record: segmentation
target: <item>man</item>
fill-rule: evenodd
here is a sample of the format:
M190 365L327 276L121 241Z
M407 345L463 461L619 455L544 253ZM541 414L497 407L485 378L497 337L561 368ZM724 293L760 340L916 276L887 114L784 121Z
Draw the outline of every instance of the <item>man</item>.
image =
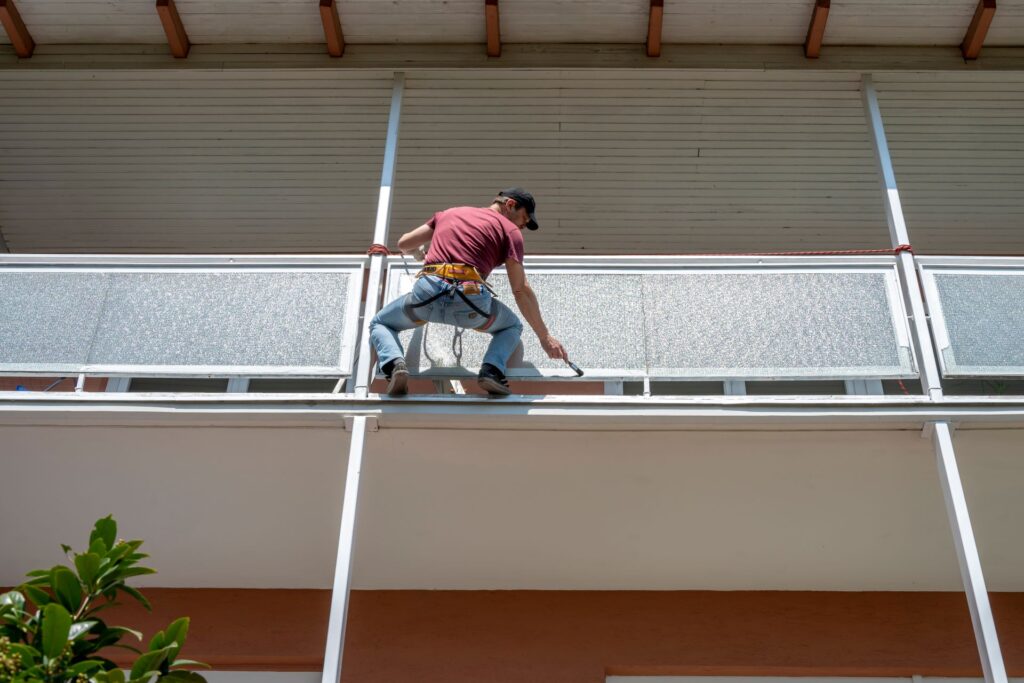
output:
M426 223L403 235L397 243L402 253L413 253L429 242L423 268L411 292L385 306L370 323L370 335L382 370L388 379L387 394L397 396L406 394L409 374L398 333L428 322L438 322L488 333L492 337L478 376L478 384L494 397L511 393L505 376L507 360L520 342L522 323L512 310L494 297L484 282L493 269L504 263L518 308L535 333L548 357L568 361L567 352L560 342L550 334L542 318L537 297L527 281L523 266L524 244L521 229L538 230L534 197L521 188L501 190L489 207L456 207L437 213Z

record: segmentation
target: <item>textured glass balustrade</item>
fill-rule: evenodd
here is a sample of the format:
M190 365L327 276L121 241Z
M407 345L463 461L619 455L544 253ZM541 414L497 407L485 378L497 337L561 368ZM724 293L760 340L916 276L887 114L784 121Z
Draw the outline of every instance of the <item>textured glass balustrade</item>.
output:
M528 260L529 279L538 295L548 327L568 347L574 361L593 379L668 378L769 380L802 378L829 379L884 379L916 376L908 326L900 295L894 259L888 257L818 260L786 258L675 259L543 258ZM489 339L488 335L430 324L402 334L411 370L423 376L459 376L476 372ZM527 328L522 345L510 362L509 377L573 377L563 363L546 358L534 335ZM408 291L414 278L399 260L390 265L387 299ZM505 276L499 271L490 278L499 298L516 307Z
M350 375L352 369L362 284L363 258L160 257L55 257L48 263L44 257L0 257L0 371L9 374L91 374L184 376L221 375L314 377Z
M526 265L549 326L592 380L691 379L698 380L885 379L917 376L893 258L872 256L837 258L738 257L734 258L533 258ZM352 374L365 257L43 257L0 257L0 372L11 374L162 376L342 377ZM411 370L425 377L457 377L476 373L489 336L429 324L403 335ZM547 358L528 328L510 364L510 377L549 379L574 376L562 363ZM389 300L410 288L416 265L391 259L385 296ZM516 307L505 276L500 271L491 278L500 298Z
M944 376L953 378L994 376L1011 377L1024 377L1024 258L938 257L918 257L937 352Z

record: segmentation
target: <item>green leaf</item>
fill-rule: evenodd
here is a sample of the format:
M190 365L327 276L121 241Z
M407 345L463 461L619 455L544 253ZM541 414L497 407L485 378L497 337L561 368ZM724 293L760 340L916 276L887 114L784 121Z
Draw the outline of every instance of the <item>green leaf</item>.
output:
M90 550L93 543L98 539L102 540L107 549L112 549L116 543L117 529L117 524L113 519L111 514L95 522L94 528L90 536Z
M99 622L95 621L81 621L73 624L70 629L68 639L73 641L86 633Z
M76 576L66 567L57 565L51 570L50 581L58 599L67 610L72 613L76 612L81 604L83 595L81 585Z
M22 668L28 668L34 666L39 658L39 652L34 648L28 645L17 643L13 643L8 646L11 652L20 656Z
M49 577L49 570L44 570L40 569L38 570L34 570L27 572L26 577Z
M155 569L144 567L130 567L122 572L121 574L124 579L136 576L149 575L157 573Z
M120 589L137 600L147 611L152 611L152 606L142 593L130 586L120 586Z
M98 681L102 681L102 683L125 683L125 674L119 669L114 669L106 672L106 675L103 679L97 678Z
M202 676L192 671L180 670L174 670L165 675L162 676L157 680L162 681L172 681L178 683L206 683L206 679Z
M6 593L0 594L0 605L5 605L10 606L18 613L24 612L25 598L19 591L11 591Z
M36 607L42 608L52 602L51 597L44 591L32 585L25 584L18 588L20 589Z
M102 670L102 662L95 660L86 660L68 667L66 672L64 675L66 678L73 679L79 675L88 674L92 672Z
M106 555L109 549L103 540L99 538L90 541L89 551L88 552L97 554L102 557Z
M173 646L169 655L169 659L175 659L186 639L190 621L188 617L183 617L174 621L167 627L165 645L169 646Z
M109 627L107 630L108 633L115 633L119 636L127 634L133 635L140 643L143 639L143 632L126 627L116 626L114 627Z
M98 554L89 552L75 556L74 561L76 568L83 583L87 586L92 586L99 572L101 558Z
M61 544L61 548L65 554L71 553L72 549L69 545L65 544Z
M175 660L171 665L173 667L187 666L191 666L200 667L208 669L212 668L210 665L205 663L194 660L184 659Z
M69 633L72 623L71 615L60 605L56 603L49 603L43 610L43 616L41 629L42 637L42 653L52 659L59 657L67 642Z
M169 652L169 648L163 647L158 649L149 651L138 658L132 668L130 678L134 680L148 675L152 672L159 674L160 667L167 659Z
M161 630L156 633L151 639L148 645L148 649L151 651L160 649L165 647L168 643L165 632Z

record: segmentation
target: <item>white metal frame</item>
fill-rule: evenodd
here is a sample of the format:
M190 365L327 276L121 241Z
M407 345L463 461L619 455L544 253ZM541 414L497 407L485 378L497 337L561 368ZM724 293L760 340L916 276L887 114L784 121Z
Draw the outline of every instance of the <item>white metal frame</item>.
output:
M1024 276L1024 258L1004 257L930 256L917 259L925 301L931 325L931 330L941 371L943 377L955 378L1024 376L1024 368L1017 366L994 366L986 368L974 368L969 371L957 371L947 365L947 354L956 353L952 347L942 301L935 276L950 274L977 275L1009 274L1017 276Z
M1007 677L983 576L980 558L976 545L958 470L948 420L932 422L931 431L936 450L941 486L972 619L975 637L986 683L1007 683ZM911 244L903 213L892 160L889 150L876 91L870 73L862 76L862 92L866 115L884 194L885 211L893 248ZM939 361L927 320L925 304L914 255L907 251L900 251L897 258L903 292L911 313L916 345L921 365L921 381L925 394L935 401L943 401Z
M0 255L0 273L60 273L64 272L110 274L119 273L263 273L316 272L347 274L350 282L346 311L340 336L339 358L335 366L262 366L85 364L0 364L0 375L29 376L48 376L64 374L80 374L116 377L222 377L233 378L258 377L320 378L351 374L355 359L355 342L361 296L362 274L366 257L358 256L198 256L70 255Z
M870 73L862 76L862 94L872 146L877 164L884 200L885 212L892 248L911 244L903 212L893 164L885 132L877 94ZM939 399L942 394L940 374L928 328L924 304L921 294L913 255L907 251L901 251L897 256L897 263L904 300L909 311L914 335L914 344L919 364L923 392Z
M703 273L756 274L779 272L790 273L855 273L884 274L889 310L898 348L906 355L909 366L906 372L890 374L865 374L856 368L824 375L809 368L806 374L793 373L786 375L746 374L741 370L722 368L702 374L677 374L667 368L586 368L586 378L601 381L637 381L647 379L651 381L783 381L801 379L828 380L918 378L918 370L904 301L901 295L896 259L892 256L801 256L623 256L577 257L555 256L527 257L525 264L531 274L570 274L645 275ZM387 265L386 299L391 300L407 292L411 285L407 264L400 259L391 259ZM547 381L576 379L573 372L560 368L509 369L507 373L510 378L535 379ZM471 368L443 368L417 375L426 379L471 376Z
M357 510L368 418L364 416L357 416L352 419L347 471L333 585L322 680L323 683L340 683L351 586ZM392 204L392 189L394 181L402 103L405 80L404 73L396 72L394 76L373 242L377 244L386 244ZM370 350L369 324L379 309L385 262L382 254L371 255L367 290L353 384L356 398L366 398L373 373Z

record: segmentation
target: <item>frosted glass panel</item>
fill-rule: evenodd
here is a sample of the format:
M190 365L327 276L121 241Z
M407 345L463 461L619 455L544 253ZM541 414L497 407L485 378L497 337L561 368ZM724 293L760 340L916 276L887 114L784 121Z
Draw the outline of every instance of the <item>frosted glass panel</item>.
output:
M359 267L330 269L271 268L185 269L115 269L108 272L72 268L0 271L0 368L5 372L80 372L171 375L220 374L335 376L350 374L359 304Z
M909 350L899 345L886 285L887 272L755 272L747 273L689 273L644 276L644 301L647 353L652 376L727 378L790 378L893 377L912 373Z
M909 346L909 333L899 300L895 270L890 267L847 269L786 269L755 266L745 269L681 269L662 273L639 267L612 266L590 268L528 266L530 282L537 292L548 328L566 345L573 360L587 371L587 377L609 379L642 376L703 379L878 378L913 377L916 373ZM449 326L430 324L401 335L411 370L423 375L448 376L476 373L490 336L467 330L460 335ZM509 361L510 377L572 377L563 364L546 358L530 328L524 324L523 344ZM389 300L411 288L412 277L398 269L391 269ZM501 299L516 311L505 277L496 273L491 280Z
M0 364L26 365L45 364L56 372L72 371L85 363L100 313L108 284L105 275L97 273L9 273L0 271Z
M535 273L530 275L530 283L540 299L544 316L551 330L571 352L574 362L589 369L589 374L642 375L646 366L639 328L642 315L640 274L615 276L588 274ZM400 335L411 368L421 374L451 376L464 367L475 373L480 365L491 335L470 330L459 333L450 326L429 324ZM530 327L524 322L523 342L510 359L508 375L513 376L536 376L540 374L575 376L564 363L546 357ZM504 273L495 273L489 281L501 301L514 310L518 310ZM411 287L411 280L406 278L405 288Z
M1024 376L1024 271L976 273L939 272L932 273L941 318L934 322L943 327L938 344L946 376Z

